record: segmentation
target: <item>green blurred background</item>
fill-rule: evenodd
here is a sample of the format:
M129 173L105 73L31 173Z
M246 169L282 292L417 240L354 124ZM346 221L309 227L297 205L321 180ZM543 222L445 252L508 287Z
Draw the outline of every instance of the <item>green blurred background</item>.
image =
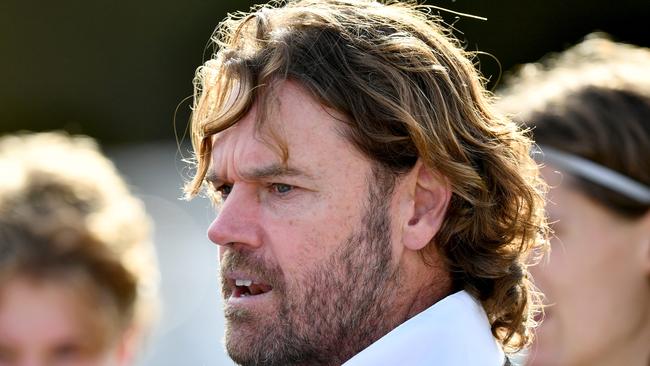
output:
M97 1L65 0L61 1L1 0L0 12L0 133L27 130L63 129L92 136L109 145L167 140L175 140L175 130L181 135L187 126L190 101L184 99L191 95L194 70L204 59L204 50L215 25L230 11L248 9L252 1L161 0L125 1ZM480 66L493 88L502 70L507 70L520 63L533 61L550 51L561 51L595 29L608 32L617 40L650 46L650 1L634 0L607 1L603 0L492 1L442 0L429 4L486 17L485 21L440 12L445 20L460 31L456 33L469 50L481 50L494 56L480 56ZM177 106L179 111L173 124Z

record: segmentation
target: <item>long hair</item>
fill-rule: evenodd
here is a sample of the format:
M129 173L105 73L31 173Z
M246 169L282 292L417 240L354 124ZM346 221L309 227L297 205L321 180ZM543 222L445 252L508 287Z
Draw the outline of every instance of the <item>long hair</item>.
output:
M399 175L409 171L419 159L450 181L453 194L444 225L422 253L425 260L435 247L442 253L455 288L467 290L481 301L488 315L494 335L510 350L520 349L530 341L531 313L539 304L529 279L526 264L530 253L546 246L546 229L543 212L542 185L535 164L529 157L530 142L513 123L492 111L490 98L470 58L427 7L411 3L333 0L302 0L284 4L275 2L255 9L250 13L232 14L221 24L212 38L217 49L212 58L197 70L191 129L196 158L196 176L186 187L188 198L198 193L210 163L212 136L234 125L257 103L263 108L273 108L274 88L282 80L292 80L301 85L321 104L341 114L344 135L359 151L388 172ZM279 153L286 162L288 152L279 136L273 136ZM265 122L260 117L258 127Z

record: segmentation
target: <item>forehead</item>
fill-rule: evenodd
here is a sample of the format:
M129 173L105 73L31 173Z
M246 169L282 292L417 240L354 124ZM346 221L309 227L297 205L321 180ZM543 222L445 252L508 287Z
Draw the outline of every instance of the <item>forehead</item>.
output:
M576 178L570 174L550 164L548 164L540 169L542 176L548 185L549 189L546 199L546 204L545 209L548 216L551 220L558 220L573 224L577 222L587 222L601 216L599 212L608 213L606 209L597 203L582 191L576 183Z
M0 346L15 342L29 344L54 344L58 342L74 342L93 352L105 346L109 336L114 330L114 319L109 314L108 304L98 302L96 297L83 281L76 282L61 278L37 279L18 275L3 282L0 288Z
M2 296L0 302L0 338L20 338L27 335L38 328L42 331L38 334L45 339L62 339L79 336L86 333L82 328L79 316L83 309L80 299L58 283L38 283L23 279L14 279L5 284L2 289Z
M358 152L343 134L345 124L343 117L331 109L327 109L296 83L287 81L280 84L269 98L268 108L264 108L256 102L250 112L232 127L214 136L211 174L219 176L237 175L242 171L256 169L263 165L279 164L297 168L306 173L310 172L315 174L330 166L338 159L342 162L352 159L366 160L362 154ZM282 153L283 146L287 154L285 162Z

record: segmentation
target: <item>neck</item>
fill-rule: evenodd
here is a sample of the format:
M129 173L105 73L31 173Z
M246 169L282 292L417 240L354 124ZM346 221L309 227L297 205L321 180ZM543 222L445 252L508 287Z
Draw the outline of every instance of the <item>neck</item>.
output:
M437 255L425 264L419 252L412 252L412 256L406 260L411 261L413 270L408 274L405 282L412 284L410 293L405 298L413 299L408 305L402 323L430 307L434 304L443 299L452 293L452 283L450 274L445 270Z

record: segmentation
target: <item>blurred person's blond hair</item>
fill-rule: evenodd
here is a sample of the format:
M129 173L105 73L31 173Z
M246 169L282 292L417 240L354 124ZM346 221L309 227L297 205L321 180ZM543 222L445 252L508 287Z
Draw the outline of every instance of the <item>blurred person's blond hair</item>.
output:
M95 327L88 335L98 350L107 347L126 332L137 335L137 339L148 333L157 313L158 274L151 238L151 222L144 209L143 203L132 195L112 163L101 154L95 142L89 137L72 137L62 133L20 134L0 137L0 247L0 289L14 279L24 279L38 283L60 282L93 307L82 319Z
M559 54L551 54L537 63L523 65L519 70L508 78L506 84L499 93L498 107L519 122L529 127L536 143L556 149L588 160L615 171L640 183L650 186L650 49L612 41L605 34L595 33L586 37L584 41ZM632 198L577 175L573 181L578 188L593 199L620 214L629 217L639 217L648 211L650 205Z

